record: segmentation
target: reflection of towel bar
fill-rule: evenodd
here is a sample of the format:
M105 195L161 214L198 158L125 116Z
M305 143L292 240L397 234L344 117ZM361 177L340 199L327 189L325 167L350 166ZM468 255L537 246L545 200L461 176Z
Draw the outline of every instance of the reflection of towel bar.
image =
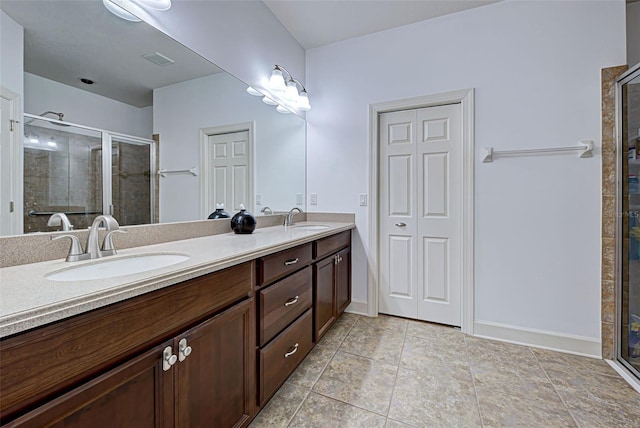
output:
M98 214L102 214L102 211L82 211L70 212L66 212L56 211L58 212L51 211L47 211L43 212L43 211L30 210L26 213L29 217L42 216L46 215L49 216L58 213L62 213L66 215L81 215Z
M165 177L168 175L190 174L194 176L198 176L199 172L199 167L195 166L190 169L178 170L159 170L158 173L160 176Z
M539 154L563 152L580 151L580 158L587 158L593 156L594 142L589 140L580 141L578 146L565 147L526 149L504 150L495 150L491 147L483 148L482 153L482 163L488 163L493 162L493 157L502 155Z

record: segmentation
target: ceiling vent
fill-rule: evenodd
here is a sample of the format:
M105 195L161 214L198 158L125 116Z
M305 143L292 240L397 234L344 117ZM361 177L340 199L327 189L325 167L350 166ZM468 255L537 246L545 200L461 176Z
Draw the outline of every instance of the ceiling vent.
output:
M143 59L144 58L153 63L160 66L171 64L173 64L175 61L164 55L158 52L154 52L147 54L143 55Z

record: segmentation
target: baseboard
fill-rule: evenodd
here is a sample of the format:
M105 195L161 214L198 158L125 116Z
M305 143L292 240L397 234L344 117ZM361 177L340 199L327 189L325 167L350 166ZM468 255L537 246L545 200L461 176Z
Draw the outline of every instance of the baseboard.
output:
M364 300L352 299L350 305L346 308L345 312L368 316L368 301Z
M474 336L507 342L522 345L545 349L583 356L601 359L601 343L599 340L587 337L579 336L526 328L486 321L475 321L474 326Z

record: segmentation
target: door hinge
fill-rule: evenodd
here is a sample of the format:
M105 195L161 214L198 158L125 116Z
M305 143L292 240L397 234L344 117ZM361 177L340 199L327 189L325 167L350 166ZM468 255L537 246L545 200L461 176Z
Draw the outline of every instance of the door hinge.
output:
M15 209L14 205L14 201L10 201L9 206L9 212L12 213L13 213Z
M17 120L12 119L8 120L10 121L10 132L13 132L14 130L14 124L21 123Z

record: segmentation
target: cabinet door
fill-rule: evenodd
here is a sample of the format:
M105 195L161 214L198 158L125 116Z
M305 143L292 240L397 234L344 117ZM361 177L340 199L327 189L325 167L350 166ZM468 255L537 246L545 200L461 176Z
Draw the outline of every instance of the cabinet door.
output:
M255 307L253 298L237 305L191 329L184 334L176 337L174 347L179 356L179 361L176 365L176 426L181 428L188 427L212 427L227 428L247 425L254 412L255 392ZM180 351L181 343L189 347L190 352Z
M163 349L172 343L167 342L121 365L11 422L6 426L37 427L81 427L102 428L121 427L152 428L171 427L173 421L174 395L173 370L164 371L162 361Z
M316 342L318 342L335 320L336 315L334 301L335 270L336 262L335 256L331 256L318 262L314 266L314 337Z
M336 265L336 279L335 277L336 285L336 304L337 316L342 314L351 301L351 271L350 248L346 248L338 253L338 262Z

